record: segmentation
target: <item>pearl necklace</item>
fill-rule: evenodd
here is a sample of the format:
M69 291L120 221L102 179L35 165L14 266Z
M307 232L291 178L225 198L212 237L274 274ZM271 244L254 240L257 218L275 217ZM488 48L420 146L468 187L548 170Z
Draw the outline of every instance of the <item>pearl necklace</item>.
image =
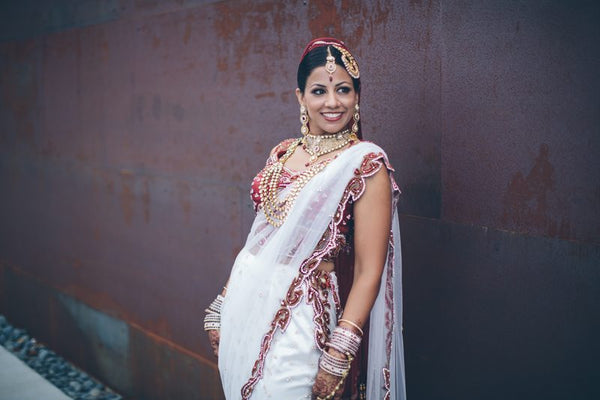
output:
M303 149L311 156L308 163L305 165L307 166L314 162L321 156L340 149L347 145L349 142L358 140L357 136L348 129L335 134L325 135L314 135L309 133L302 138Z
M259 194L261 199L261 203L267 222L274 227L280 227L285 221L300 191L313 177L327 166L331 159L324 160L309 167L298 175L288 193L281 202L278 197L278 187L285 162L294 152L298 146L302 143L303 139L301 138L294 141L288 148L285 154L278 160L265 168L262 172L262 178L259 185Z

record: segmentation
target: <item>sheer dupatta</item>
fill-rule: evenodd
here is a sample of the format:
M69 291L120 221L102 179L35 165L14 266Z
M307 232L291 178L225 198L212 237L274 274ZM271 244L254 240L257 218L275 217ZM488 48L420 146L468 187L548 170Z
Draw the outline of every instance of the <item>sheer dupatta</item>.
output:
M371 152L384 153L379 147L371 143L361 142L342 152L301 190L284 224L277 229L268 224L262 211L258 212L245 245L236 258L229 282L228 292L223 304L221 319L221 338L219 354L219 368L226 397L230 399L250 398L254 386L261 379L264 366L273 361L268 358L271 341L278 335L284 334L295 306L304 299L303 284L320 260L315 249L331 221L349 181L353 178L365 155ZM400 377L404 388L403 360L396 357L389 358L387 354L390 349L402 357L402 340L397 328L401 320L401 307L395 310L401 294L398 268L400 256L399 234L396 214L390 249L396 249L397 253L392 252L393 263L388 259L382 281L382 289L374 307L371 319L371 342L391 341L392 346L384 345L373 350L373 354L384 354L372 360L377 369L389 368L392 379L368 380L382 389L387 385L398 386L396 377ZM375 323L381 319L391 329L383 329ZM391 295L391 304L387 298L381 298L382 290L386 297ZM284 197L290 186L279 194ZM376 400L382 396L368 397Z
M382 278L380 289L375 303L370 313L367 385L367 399L406 400L404 361L404 353L402 333L402 270L399 223L396 208L396 203L394 201L392 227L388 249L388 255Z

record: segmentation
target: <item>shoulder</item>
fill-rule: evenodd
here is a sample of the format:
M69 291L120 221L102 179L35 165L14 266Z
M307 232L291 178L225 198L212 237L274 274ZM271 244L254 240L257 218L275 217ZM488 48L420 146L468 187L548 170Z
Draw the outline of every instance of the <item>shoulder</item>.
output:
M272 164L278 160L288 149L298 138L289 138L282 141L272 148L269 153L267 158L266 165Z
M387 185L391 185L392 190L395 194L399 194L400 190L396 182L393 177L393 173L395 170L391 164L385 151L375 143L367 141L362 141L355 146L359 147L357 156L359 156L361 160L360 164L354 171L355 176L360 178L364 182L365 179L376 175L380 177L375 181L383 182L387 182ZM383 179L386 175L388 178Z
M364 176L368 176L372 175L376 172L384 165L388 171L393 172L395 171L388 159L387 153L378 145L372 142L366 141L362 141L356 145L359 154L358 155L363 161L357 170L357 174Z
M287 150L292 143L298 139L296 138L289 138L284 140L272 148L269 154L270 157L281 154L283 152L287 151Z

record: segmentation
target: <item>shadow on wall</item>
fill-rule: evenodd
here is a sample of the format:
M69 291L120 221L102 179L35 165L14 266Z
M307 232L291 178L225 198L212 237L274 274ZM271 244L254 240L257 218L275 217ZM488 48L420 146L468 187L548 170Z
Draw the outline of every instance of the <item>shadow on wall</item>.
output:
M571 238L572 234L568 220L563 219L559 222L555 221L548 212L548 192L555 190L554 167L549 161L549 148L547 144L541 144L539 152L529 173L525 176L520 172L514 173L508 186L503 203L504 209L501 220L504 225L509 227L509 229L528 233L547 232L549 236L567 239Z

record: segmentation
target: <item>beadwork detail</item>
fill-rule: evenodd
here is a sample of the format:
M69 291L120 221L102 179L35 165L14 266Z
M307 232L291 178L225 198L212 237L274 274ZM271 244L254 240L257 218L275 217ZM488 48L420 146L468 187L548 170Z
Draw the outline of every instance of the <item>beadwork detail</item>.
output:
M262 206L267 222L275 227L280 227L285 221L300 191L313 177L324 169L331 160L325 160L311 166L301 173L296 179L289 193L283 200L279 200L278 193L279 182L281 177L285 161L291 156L303 139L296 139L289 147L285 154L277 161L263 170L262 177L259 187L259 194L262 202Z
M335 151L341 149L349 143L358 140L356 134L347 129L338 133L329 135L317 135L307 134L302 138L303 149L311 156L309 162L306 166L315 161L320 157Z
M277 330L285 331L290 321L292 309L308 294L305 289L308 280L315 276L316 269L320 262L338 251L344 237L339 231L342 226L346 208L352 202L356 202L364 192L366 185L366 178L378 172L383 165L390 171L394 171L383 153L369 153L364 156L362 164L354 172L354 176L349 182L338 205L337 211L333 217L326 231L310 257L301 264L298 274L292 281L284 298L270 325L269 329L262 338L259 354L253 366L250 377L241 390L242 400L250 399L255 386L262 377L265 360L270 349L273 338ZM264 171L274 164L278 163L277 154L288 146L298 145L297 140L286 140L273 150ZM323 339L325 320L321 320L318 324L315 320L316 332L316 344L322 350L325 344ZM313 307L317 310L321 310L325 305L317 305L324 300L316 294L311 296ZM393 191L399 191L398 187L390 174L391 182ZM336 299L336 313L341 313L339 299ZM328 314L324 309L323 318L327 318ZM320 316L320 311L315 314ZM310 283L307 287L313 287Z
M335 71L336 71L337 67L335 62L335 58L331 53L330 46L328 46L327 49L327 53L325 69L329 74L329 80L332 81L332 76Z
M307 302L312 305L314 315L313 320L315 324L315 329L314 336L317 347L322 350L325 348L326 341L330 333L329 326L331 320L330 313L330 305L328 301L329 290L332 289L332 293L335 294L328 272L317 270L311 274L308 280L307 291Z
M337 49L342 54L341 58L346 70L351 77L356 79L360 79L360 74L357 62L356 61L349 51L342 47L338 45L333 45L333 47Z

